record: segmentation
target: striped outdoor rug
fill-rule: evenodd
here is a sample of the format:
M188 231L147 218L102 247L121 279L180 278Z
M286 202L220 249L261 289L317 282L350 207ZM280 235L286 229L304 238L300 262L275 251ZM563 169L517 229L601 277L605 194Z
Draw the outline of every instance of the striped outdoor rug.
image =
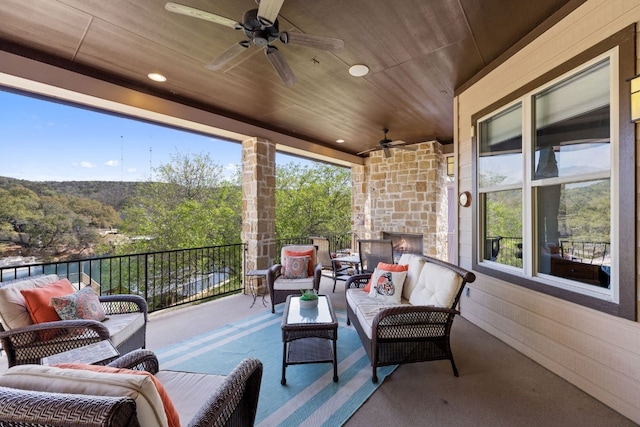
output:
M262 361L264 367L256 421L257 426L336 426L344 424L395 368L395 366L378 368L379 384L371 383L371 366L354 328L346 325L346 312L336 311L339 323L337 347L339 382L332 382L332 367L330 363L295 365L287 367L287 386L281 386L282 356L281 318L284 305L280 304L275 315L267 311L253 317L226 326L214 331L156 351L162 368L224 375L228 373L245 357L253 357Z

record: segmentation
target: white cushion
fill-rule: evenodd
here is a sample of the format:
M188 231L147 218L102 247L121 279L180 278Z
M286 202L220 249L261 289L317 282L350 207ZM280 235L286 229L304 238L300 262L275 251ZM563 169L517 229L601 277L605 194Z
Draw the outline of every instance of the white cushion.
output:
M409 300L412 293L417 283L423 267L426 261L423 257L413 254L403 254L397 264L404 265L408 264L408 269L402 291L402 298Z
M32 325L33 323L26 307L25 299L19 290L33 289L45 286L50 283L57 281L60 278L55 274L24 278L0 287L0 320L6 330Z
M146 375L120 373L116 374L73 369L64 369L51 366L31 365L19 365L8 369L0 378L0 386L8 387L25 390L105 396L128 396L135 400L137 417L141 426L157 427L165 427L169 425L160 396L152 380Z
M178 371L160 370L155 376L158 381L162 384L167 393L171 398L173 404L180 417L181 426L187 426L207 400L211 397L212 393L225 379L225 375L216 375Z
M408 271L395 272L397 271L389 271L376 267L372 275L370 290L368 294L369 298L380 301L385 304L400 304L402 295L402 290L407 272Z
M293 290L308 289L312 289L314 284L314 278L310 277L299 279L286 279L281 276L274 281L274 290Z
M408 301L413 305L425 305L443 308L451 308L453 302L462 282L462 278L456 273L449 269L426 261L417 283Z

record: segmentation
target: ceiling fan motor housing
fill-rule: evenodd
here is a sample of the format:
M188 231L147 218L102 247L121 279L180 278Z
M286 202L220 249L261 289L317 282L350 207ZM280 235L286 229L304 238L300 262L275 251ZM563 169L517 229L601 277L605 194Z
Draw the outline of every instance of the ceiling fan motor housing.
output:
M264 47L278 38L279 32L279 24L277 18L272 25L264 25L258 17L258 9L250 9L245 12L242 19L243 31L248 38L257 46Z

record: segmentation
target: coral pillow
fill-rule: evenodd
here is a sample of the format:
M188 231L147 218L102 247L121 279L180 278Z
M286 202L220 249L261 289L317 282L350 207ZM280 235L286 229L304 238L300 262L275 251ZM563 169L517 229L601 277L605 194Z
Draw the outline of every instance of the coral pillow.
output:
M53 366L64 369L69 369L84 370L96 372L120 374L121 373L127 374L146 375L151 379L155 386L161 399L168 422L168 427L180 427L180 420L179 415L168 394L162 384L151 373L144 371L116 368L108 366L91 365L72 363L55 364Z
M285 264L285 271L284 278L289 279L300 279L309 277L308 272L308 266L310 258L307 256L287 256Z
M34 323L41 323L61 320L54 308L50 306L50 302L53 297L58 297L73 294L75 290L67 278L65 278L42 287L31 289L25 289L19 290L25 299L26 306L31 318Z
M50 304L55 310L62 320L84 319L101 321L105 320L106 316L98 297L93 289L88 286L72 294L59 297L55 297L51 298Z
M409 264L390 264L379 262L377 266L377 269L386 271L391 272L408 272ZM373 273L371 278L363 290L368 293L370 292L373 278Z
M307 251L291 251L285 250L285 257L288 257L287 258L291 256L295 257L308 256L310 261L309 260L308 267L308 277L313 276L314 271L314 267L312 259L313 259L314 251L315 250L311 249ZM285 266L285 270L283 274L286 274L286 268ZM285 263L286 265L286 261L285 259Z

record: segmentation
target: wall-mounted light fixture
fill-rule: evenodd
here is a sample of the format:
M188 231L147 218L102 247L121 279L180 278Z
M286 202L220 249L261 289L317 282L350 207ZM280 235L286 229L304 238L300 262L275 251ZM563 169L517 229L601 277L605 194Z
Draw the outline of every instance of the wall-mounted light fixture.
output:
M640 121L640 74L630 79L631 92L630 96L631 102L631 119L634 123Z

